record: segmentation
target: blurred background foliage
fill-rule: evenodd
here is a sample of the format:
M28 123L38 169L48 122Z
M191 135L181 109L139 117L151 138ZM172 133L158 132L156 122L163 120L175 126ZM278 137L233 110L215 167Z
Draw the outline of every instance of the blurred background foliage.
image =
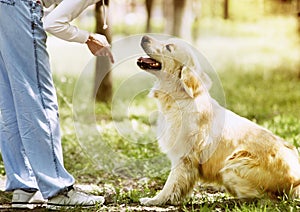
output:
M185 2L184 7L184 13L182 19L184 25L181 31L190 32L188 27L193 22L197 27L201 28L201 22L207 19L213 20L218 19L223 19L238 22L255 22L265 18L284 17L294 17L296 20L300 10L300 6L299 0L208 0L180 0ZM146 8L145 4L146 0L120 0L122 1L111 0L109 4L109 17L114 35L123 34L144 33L147 16ZM177 1L167 0L153 0L153 8L151 21L152 31L155 32L163 32L166 27L166 10L170 9ZM91 7L76 21L80 26L91 30L94 29L95 20L93 18L94 11ZM167 3L169 7L165 6Z

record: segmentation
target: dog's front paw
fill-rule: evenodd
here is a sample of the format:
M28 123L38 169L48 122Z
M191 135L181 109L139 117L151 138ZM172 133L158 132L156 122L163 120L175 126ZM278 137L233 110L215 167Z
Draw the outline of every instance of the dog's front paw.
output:
M149 206L156 205L160 205L163 203L155 198L141 198L140 201L141 204L144 205Z

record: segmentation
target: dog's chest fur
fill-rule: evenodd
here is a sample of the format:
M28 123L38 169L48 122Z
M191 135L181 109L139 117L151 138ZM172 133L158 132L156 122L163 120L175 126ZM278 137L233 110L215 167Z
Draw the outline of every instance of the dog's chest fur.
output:
M175 164L183 157L190 154L193 149L198 149L205 144L206 140L209 136L209 134L211 123L212 110L209 95L201 95L194 99L190 98L183 92L174 91L176 92L164 92L158 89L154 89L152 92L153 96L158 99L158 105L160 112L158 119L158 140L161 150L169 157L173 164ZM195 159L199 161L199 158Z

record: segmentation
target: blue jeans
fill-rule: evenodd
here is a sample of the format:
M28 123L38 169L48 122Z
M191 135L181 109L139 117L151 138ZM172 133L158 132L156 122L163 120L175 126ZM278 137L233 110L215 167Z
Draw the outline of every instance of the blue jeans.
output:
M49 57L46 48L46 35L41 21L43 10L41 5L31 0L0 0L0 146L7 176L7 181L6 190L11 191L16 189L33 190L40 190L45 198L51 197L75 183L74 178L64 169L61 143L59 119L57 99L49 63Z

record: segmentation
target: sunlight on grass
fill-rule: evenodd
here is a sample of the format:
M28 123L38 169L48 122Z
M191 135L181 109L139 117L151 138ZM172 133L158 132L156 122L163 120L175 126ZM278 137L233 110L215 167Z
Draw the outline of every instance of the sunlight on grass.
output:
M208 19L203 21L203 28L200 27L200 34L202 37L198 41L199 50L205 53L218 72L233 70L244 71L256 71L265 73L267 76L269 71L275 71L292 72L298 74L300 63L299 37L296 32L297 28L297 22L295 18L291 17L283 18L278 17L276 18L268 18L257 21L253 23L235 22Z

